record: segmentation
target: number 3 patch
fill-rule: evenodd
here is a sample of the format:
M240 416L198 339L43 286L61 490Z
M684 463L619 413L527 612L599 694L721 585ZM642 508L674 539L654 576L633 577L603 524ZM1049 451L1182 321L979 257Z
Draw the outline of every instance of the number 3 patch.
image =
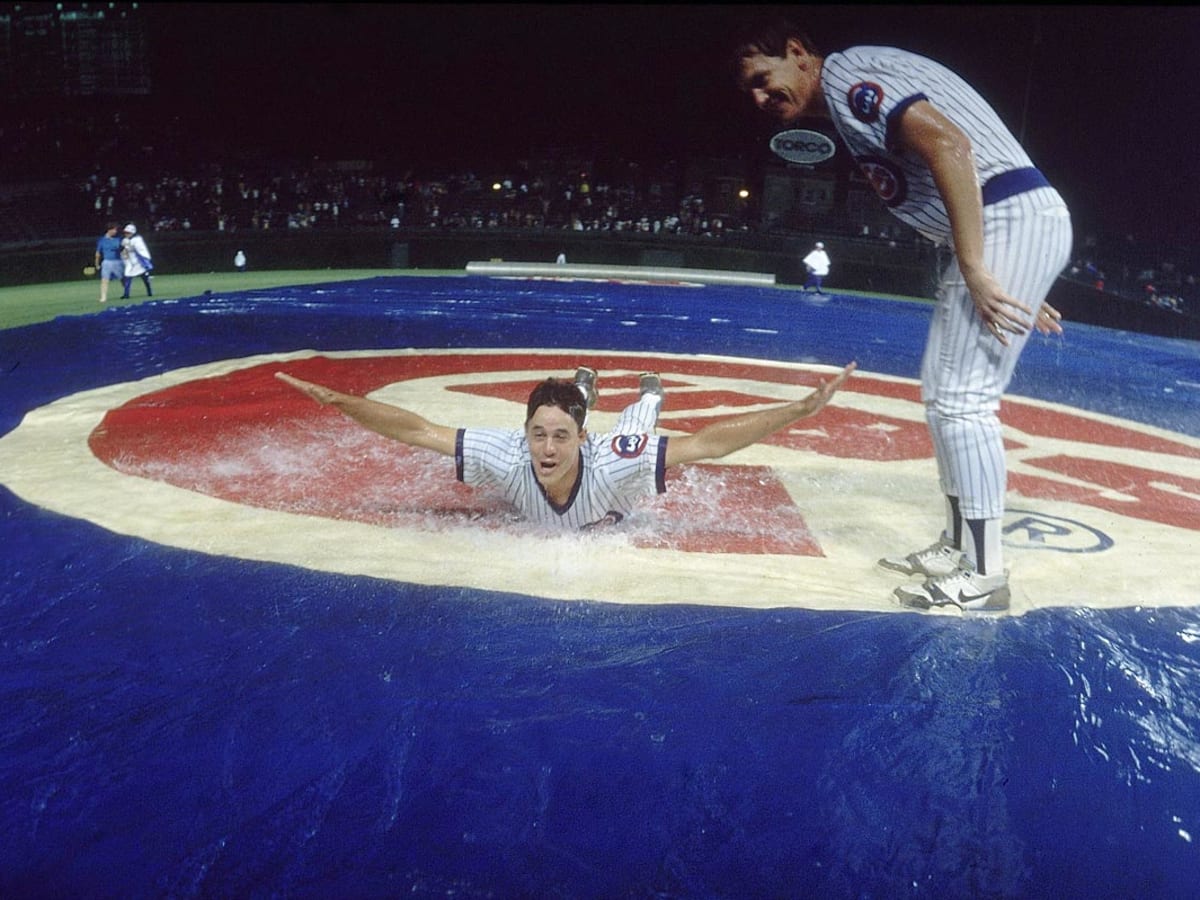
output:
M647 446L648 437L645 433L640 435L619 435L614 437L611 444L613 452L619 457L629 459L635 458L641 455Z

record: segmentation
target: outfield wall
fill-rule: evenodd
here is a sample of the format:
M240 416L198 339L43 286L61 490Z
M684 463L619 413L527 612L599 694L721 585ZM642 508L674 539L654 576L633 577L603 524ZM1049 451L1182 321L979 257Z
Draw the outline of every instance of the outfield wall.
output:
M340 230L332 231L241 232L237 234L195 233L146 234L159 273L232 271L235 252L245 251L251 267L258 270L345 268L463 269L471 261L553 263L561 252L573 264L663 267L769 273L781 284L799 284L805 279L802 259L814 241L806 237L782 237L734 234L719 239L587 232L512 230ZM878 240L824 238L836 266L828 282L831 287L923 297L932 295L934 265L931 255L889 246ZM93 263L94 238L29 245L0 245L0 286L61 281L82 277L82 268Z
M894 247L878 239L798 235L728 234L721 238L615 233L515 230L416 230L364 229L323 231L153 233L146 235L159 274L232 271L235 252L243 249L253 270L386 269L465 270L470 262L551 263L563 252L570 264L748 272L770 274L780 286L804 283L803 257L817 238L824 240L834 262L828 288L932 299L939 262L927 247ZM1068 320L1171 337L1200 339L1200 319L1151 307L1060 278L1050 297ZM0 245L0 287L83 279L83 268L93 263L94 237L68 241Z

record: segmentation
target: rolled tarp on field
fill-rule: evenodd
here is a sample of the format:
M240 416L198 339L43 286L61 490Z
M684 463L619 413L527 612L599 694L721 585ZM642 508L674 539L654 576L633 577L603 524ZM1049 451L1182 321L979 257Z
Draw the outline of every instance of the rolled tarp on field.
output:
M674 282L758 286L774 286L775 274L702 269L560 263L512 262L497 261L472 261L467 263L466 270L469 274L501 277L529 277Z

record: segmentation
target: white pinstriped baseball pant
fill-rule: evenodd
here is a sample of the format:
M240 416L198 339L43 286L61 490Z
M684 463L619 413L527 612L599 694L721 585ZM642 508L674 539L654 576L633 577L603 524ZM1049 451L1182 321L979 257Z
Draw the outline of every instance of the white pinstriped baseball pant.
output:
M1005 348L983 324L961 274L957 260L953 260L942 277L921 368L922 394L943 494L958 498L963 519L1000 519L1003 515L1007 475L998 409L1029 335L1007 334L1011 344ZM984 264L1008 294L1028 305L1036 315L1058 275L1068 263L1072 246L1072 232L1068 210L1053 188L1038 188L984 207Z
M629 434L652 433L655 429L663 398L657 394L648 393L640 396L639 400L624 408L613 428L604 434L622 435Z

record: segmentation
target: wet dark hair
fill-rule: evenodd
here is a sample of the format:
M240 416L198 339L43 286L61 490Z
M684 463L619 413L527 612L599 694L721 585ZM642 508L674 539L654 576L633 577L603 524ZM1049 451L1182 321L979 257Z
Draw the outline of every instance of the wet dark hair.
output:
M786 46L789 39L796 39L810 54L821 55L814 43L805 32L788 19L780 17L770 17L755 20L742 27L735 33L731 47L730 61L735 69L739 68L742 60L759 54L781 58L787 55Z
M527 405L526 426L533 417L537 410L543 406L553 406L567 413L582 430L586 419L587 407L579 388L573 382L563 379L549 378L536 386L530 394Z

